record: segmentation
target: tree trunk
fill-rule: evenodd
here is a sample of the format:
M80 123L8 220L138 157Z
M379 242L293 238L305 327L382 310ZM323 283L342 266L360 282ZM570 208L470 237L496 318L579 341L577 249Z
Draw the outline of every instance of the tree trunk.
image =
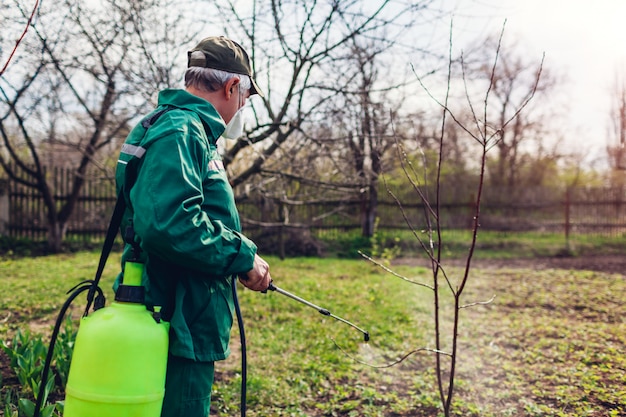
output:
M61 252L63 243L67 230L67 222L61 222L57 220L49 221L48 230L48 247L53 253L57 253Z
M377 180L373 179L371 183L368 192L361 194L361 218L362 236L370 238L374 236L377 210L378 197L377 188Z

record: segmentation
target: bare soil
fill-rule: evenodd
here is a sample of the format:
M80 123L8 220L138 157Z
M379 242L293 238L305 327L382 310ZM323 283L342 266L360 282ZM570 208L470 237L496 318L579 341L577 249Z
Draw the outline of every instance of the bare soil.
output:
M626 255L593 255L595 256L573 257L555 257L535 258L513 259L472 259L472 268L489 269L532 269L536 270L553 269L578 270L586 270L610 273L617 273L626 275ZM399 264L419 265L428 266L430 261L424 259L402 259L395 261ZM446 260L446 265L456 266L460 267L464 266L465 261L458 259L456 260Z

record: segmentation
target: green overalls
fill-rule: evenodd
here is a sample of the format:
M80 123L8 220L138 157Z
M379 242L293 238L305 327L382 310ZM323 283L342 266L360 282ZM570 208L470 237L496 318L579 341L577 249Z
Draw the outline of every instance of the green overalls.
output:
M137 167L136 181L131 187L122 226L122 234L131 219L136 241L140 242L145 269L145 281L147 306L162 306L162 317L170 322L170 357L197 362L211 362L211 384L213 361L225 359L229 354L229 339L233 319L232 276L252 270L256 248L254 243L241 234L240 222L233 195L216 144L225 127L224 121L209 102L185 91L168 89L160 92L158 106L154 113L167 108L147 131L141 123L134 128L126 139L118 163L116 178L119 190L126 179L126 168L131 160ZM130 258L130 245L126 245L121 263ZM174 387L168 382L166 386L166 404L171 390L184 388Z

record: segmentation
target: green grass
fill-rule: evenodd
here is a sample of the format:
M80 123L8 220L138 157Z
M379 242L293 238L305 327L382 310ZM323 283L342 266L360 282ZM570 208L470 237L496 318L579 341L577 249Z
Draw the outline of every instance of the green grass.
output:
M433 346L431 291L402 281L363 260L298 258L282 261L269 257L274 284L333 312L370 332L371 340L366 344L358 331L273 291L263 295L238 287L246 328L248 355L248 416L437 416L438 401L433 373L434 357L429 353L416 353L395 367L379 368L415 349ZM566 416L626 416L626 316L624 276L585 271L496 269L473 269L463 302L469 303L497 296L491 304L462 310L459 378L454 410L457 416ZM67 290L82 280L93 278L99 254L83 252L70 255L0 260L0 340L27 326L47 335ZM236 324L231 342L232 356L216 365L212 415L231 416L239 414L240 351ZM408 278L426 282L431 278L425 268L400 264L393 268ZM119 255L111 256L101 285L108 293L118 268ZM452 279L460 277L460 269L446 268ZM82 297L77 300L77 315L85 305Z
M60 308L67 297L65 293L77 284L84 280L93 279L98 265L99 253L91 252L78 252L80 253L28 258L0 258L0 269L2 277L0 283L0 337L10 331L28 324L36 328L47 325L49 321L55 318ZM108 294L111 300L113 295L111 288L112 282L119 267L120 255L113 255L107 264L101 286Z
M416 294L412 297L401 296L407 287L363 262L352 260L335 261L299 258L272 262L272 274L276 285L318 305L370 332L372 338L369 345L363 344L363 335L356 330L278 293L270 292L264 295L248 291L239 291L247 332L249 355L249 393L250 415L289 415L296 410L307 415L325 410L346 411L359 404L364 392L375 400L375 385L366 382L370 369L358 365L350 356L359 357L363 351L392 356L409 348L411 342L425 336L422 331L417 331L420 317L427 313L430 302L426 294ZM221 408L225 415L234 415L233 406L237 404L238 380L218 382L214 395L218 400L217 408ZM217 366L218 371L231 374L239 370L239 356L236 352L229 360ZM254 413L255 405L270 406L272 411ZM236 331L233 346L237 343Z
M475 252L474 256L478 259L494 258L499 259L508 259L565 256L583 256L603 254L623 254L626 247L626 235L616 236L608 236L585 234L572 234L567 241L563 233L533 232L500 232L479 230ZM419 231L415 233L407 230L381 230L376 232L375 239L381 247L386 248L397 246L402 257L424 257L424 251L417 238L421 240L428 246L428 234ZM470 231L464 230L443 230L441 238L441 246L443 258L462 258L466 256L470 247L471 237ZM357 250L370 251L369 242L363 241L356 231L342 234L334 243L327 243L332 253L339 253L343 256L350 257L358 256ZM437 247L437 238L433 234L433 246ZM338 241L341 249L335 250Z

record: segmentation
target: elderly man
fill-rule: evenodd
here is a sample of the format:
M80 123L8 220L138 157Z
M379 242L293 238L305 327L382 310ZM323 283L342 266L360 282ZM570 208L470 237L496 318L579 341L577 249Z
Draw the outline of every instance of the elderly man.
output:
M233 195L216 145L220 136L235 138L242 134L241 111L250 95L262 94L254 80L248 55L240 45L224 37L209 37L201 41L188 55L188 66L185 76L185 90L167 89L160 92L157 108L132 130L123 147L116 175L118 190L123 188L128 202L121 230L133 226L135 247L139 242L141 259L145 264L144 283L148 307L161 306L162 317L170 323L170 342L165 394L162 417L207 417L209 411L214 372L214 361L225 359L229 354L229 340L233 317L233 277L238 277L243 285L255 291L267 290L271 280L268 264L256 254L256 245L241 233L240 222ZM132 250L127 238L122 262L130 258ZM130 176L127 168L132 158L135 162L134 174Z

